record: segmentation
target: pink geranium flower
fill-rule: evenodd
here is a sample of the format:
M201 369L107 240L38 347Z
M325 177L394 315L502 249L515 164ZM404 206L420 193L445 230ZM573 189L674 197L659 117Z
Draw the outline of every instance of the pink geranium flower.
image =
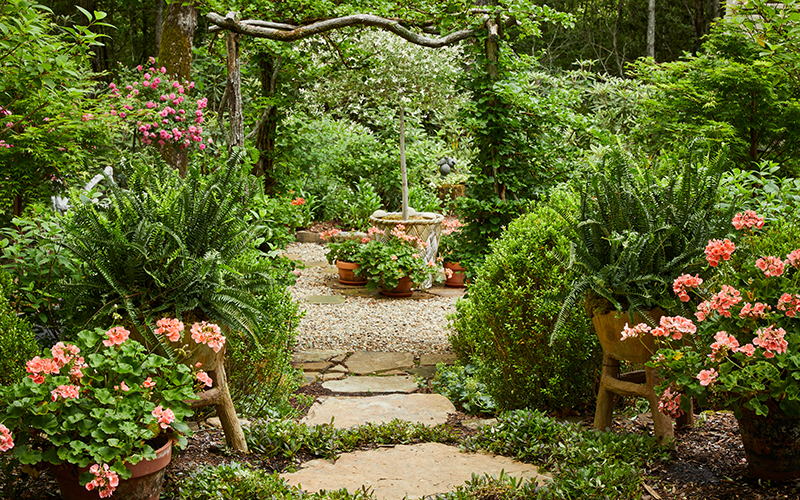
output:
M767 358L773 358L777 354L785 353L788 346L787 342L784 338L786 333L784 329L771 324L771 326L759 328L756 332L756 336L751 343L764 349L764 356Z
M696 327L692 321L686 318L679 316L670 317L665 316L660 319L660 326L652 330L652 335L657 336L662 336L666 337L671 335L674 340L680 340L684 334L694 334L696 331Z
M91 491L97 488L100 498L106 498L111 496L116 488L119 484L119 478L118 474L110 469L107 463L101 467L99 464L93 464L88 471L96 476L93 480L86 484L85 488L89 491Z
M129 338L130 332L123 327L113 327L106 332L109 338L103 341L103 344L108 347L115 345L119 345L126 341Z
M777 309L781 311L785 311L785 315L788 317L795 317L800 311L800 294L796 294L793 296L787 293L785 293L780 296L777 306Z
M704 281L698 275L692 276L688 274L683 274L674 280L673 286L673 290L678 296L681 301L688 302L690 298L687 292L690 289L699 287Z
M156 418L158 423L162 429L166 429L170 423L174 422L175 416L173 411L169 409L164 409L160 404L151 412L152 416Z
M63 399L74 399L78 398L79 394L79 387L74 385L60 385L51 392L51 397L54 402L60 397Z
M146 377L148 378L143 381L142 386L145 388L151 388L155 386L157 384L153 381L152 381L151 377Z
M800 269L800 249L796 249L788 254L786 264L794 267Z
M631 328L626 322L621 333L621 339L624 340L631 338L637 338L644 334L649 333L652 329L648 325L644 323L640 323Z
M717 380L718 374L715 369L711 368L712 369L704 370L700 371L697 378L702 386L707 386L712 384Z
M198 380L204 384L208 387L212 387L213 383L213 382L210 376L204 371L200 371L196 376Z
M175 318L163 318L155 322L158 328L155 330L155 334L159 335L164 333L171 342L176 342L180 340L181 333L184 329L184 324L179 320Z
M679 392L673 392L671 388L667 388L662 395L659 402L658 409L664 414L673 418L677 418L683 415L684 413L680 408L680 398L681 396Z
M733 335L729 335L726 331L718 331L714 338L717 341L711 344L712 351L709 355L710 358L715 361L721 361L726 356L729 351L736 352L739 348L739 342Z
M14 442L10 430L4 425L0 423L0 452L6 452L14 447Z
M755 211L751 210L748 210L742 213L737 213L733 219L732 223L736 230L740 230L744 228L751 229L753 228L760 229L764 226L764 218L757 215Z
M784 262L779 258L772 256L768 256L757 259L756 266L768 277L778 277L782 275L784 270Z
M219 352L224 345L226 340L217 324L204 322L194 324L191 328L191 337L195 342L205 344L212 348L215 352Z
M720 260L730 260L731 256L735 250L735 245L727 238L723 240L716 239L710 240L705 250L707 260L712 267L717 267Z

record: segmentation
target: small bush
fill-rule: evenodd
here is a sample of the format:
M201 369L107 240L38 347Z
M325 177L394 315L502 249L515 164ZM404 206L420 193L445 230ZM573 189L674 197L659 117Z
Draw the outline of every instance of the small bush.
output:
M0 354L0 385L7 386L19 381L25 374L25 363L38 354L40 350L30 324L24 318L20 318L12 308L8 299L12 283L11 276L0 268Z
M448 366L441 364L437 365L437 371L431 383L433 391L444 395L455 405L468 414L494 414L497 409L496 401L487 393L486 385L475 378L476 367L470 364L465 366L457 362L454 366Z
M514 221L500 239L492 245L492 251L470 288L468 298L457 303L457 313L452 319L453 333L450 340L460 359L478 367L477 374L501 409L530 407L553 412L565 412L592 399L596 372L601 360L600 349L587 318L582 314L573 314L564 336L550 346L548 342L561 306L556 297L565 293L572 277L565 264L569 251L569 241L565 234L567 225L558 212L575 211L575 199L569 192L557 191L550 203L538 206L529 214Z

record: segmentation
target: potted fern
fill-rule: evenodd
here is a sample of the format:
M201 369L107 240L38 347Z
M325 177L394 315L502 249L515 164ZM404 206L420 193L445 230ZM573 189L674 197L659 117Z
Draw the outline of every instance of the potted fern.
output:
M566 317L582 305L592 320L604 354L604 365L595 418L595 428L604 429L610 425L613 393L647 397L652 406L659 404L652 390L657 381L657 373L648 367L637 379L637 385L619 374L619 361L645 363L656 350L652 342L642 342L648 336L623 340L621 334L623 326L645 323L655 326L667 310L672 315L689 315L687 305L677 300L672 290L674 279L683 274L702 273L706 242L727 229L728 215L720 213L718 202L721 156L708 156L701 162L685 162L682 167L661 165L667 177L657 178L658 165L648 162L636 162L631 155L621 151L612 151L603 157L596 172L589 176L581 192L581 202L577 220L572 221L574 229L568 265L577 275L563 304L552 336L557 337ZM662 415L654 410L653 415L657 437L663 442L673 434L670 420L659 420Z

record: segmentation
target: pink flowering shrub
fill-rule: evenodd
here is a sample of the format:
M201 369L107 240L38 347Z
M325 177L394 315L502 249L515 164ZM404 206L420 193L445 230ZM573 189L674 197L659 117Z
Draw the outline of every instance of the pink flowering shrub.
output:
M674 400L673 394L677 391L683 394L685 404L691 396L703 402L713 396L714 400L738 412L743 406L763 416L769 412L767 402L771 400L789 414L800 414L800 392L794 389L800 376L800 279L800 270L796 264L800 251L797 235L798 222L776 222L777 230L765 225L764 220L753 212L744 212L734 216L733 225L737 232L736 243L728 239L710 241L706 251L707 263L715 271L705 282L683 274L675 279L673 290L684 303L695 306L694 318L662 318L661 326L652 330L644 324L627 328L629 333L654 335L660 349L649 365L661 369L662 387L671 388L668 400ZM666 342L667 335L683 344Z
M90 469L78 478L88 491L97 490L101 498L112 496L120 481L130 477L125 461L134 463L155 453L149 441L168 429L180 448L184 446L191 431L183 420L192 413L185 401L196 398L196 391L212 384L210 377L199 369L155 354L133 339L125 327L117 326L106 331L99 329L81 331L76 342L59 342L50 349L51 357L36 356L25 364L27 376L13 386L0 388L0 399L9 404L0 411L0 453L12 452L11 463L38 467L65 462ZM221 347L225 340L214 325L202 324L202 342ZM166 318L159 321L160 334L169 336L184 329L179 321Z
M172 80L166 76L166 68L151 66L148 70L138 65L131 80L118 85L114 83L109 84L111 96L108 113L134 125L142 144L163 146L169 144L185 149L195 146L202 150L206 148L209 141L204 140L203 125L206 119L204 114L208 104L207 98L197 98L190 95L195 86L194 82ZM155 59L151 57L148 63L155 64ZM85 120L91 120L93 116L84 116Z

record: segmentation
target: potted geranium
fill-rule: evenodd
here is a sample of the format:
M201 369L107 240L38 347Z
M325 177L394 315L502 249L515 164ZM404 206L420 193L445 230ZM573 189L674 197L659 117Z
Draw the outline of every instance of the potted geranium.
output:
M58 479L63 499L118 497L137 500L158 498L165 468L169 462L173 443L183 449L191 432L184 419L192 413L187 402L195 398L196 389L212 384L210 377L197 366L193 367L148 351L142 344L130 338L128 330L119 326L106 331L98 329L79 332L76 343L59 342L50 351L50 356L33 358L25 365L29 376L0 392L0 399L5 407L0 416L1 451L11 453L14 461L25 466L50 467ZM205 344L219 352L226 340L216 325L200 323L192 326L192 337L196 345ZM155 333L176 342L182 337L183 325L179 320L160 319ZM179 351L178 356L188 357L189 353Z
M800 245L797 238L800 222L779 222L769 231L762 229L765 220L750 210L736 215L733 222L738 234L729 238L710 240L705 250L708 266L714 273L705 281L698 275L683 274L675 279L673 289L681 301L695 306L694 319L682 317L663 317L657 329L641 324L629 329L626 335L642 338L654 336L661 347L650 364L659 369L663 378L661 403L664 413L676 415L687 409L691 398L734 411L742 437L749 468L754 475L767 479L797 479L800 475L800 337ZM668 339L681 341L681 345L669 344Z
M355 233L343 232L338 229L334 228L320 234L320 236L326 243L326 247L329 251L326 255L329 264L335 264L338 270L340 283L347 285L360 286L366 284L367 279L355 274L357 269L361 266L362 260L361 254L365 244L371 240L362 233Z
M466 269L460 265L463 240L461 229L464 225L457 219L444 220L442 234L439 244L439 260L442 262L445 274L445 286L459 288L465 288L465 273Z
M407 297L412 295L414 285L419 285L432 280L440 273L435 263L425 259L423 252L427 244L418 237L407 234L403 225L399 224L394 227L384 241L371 241L364 245L361 252L362 263L360 268L355 272L368 280L367 287L371 289L379 288L382 294L392 297ZM369 236L385 235L383 231L373 226L368 232Z

